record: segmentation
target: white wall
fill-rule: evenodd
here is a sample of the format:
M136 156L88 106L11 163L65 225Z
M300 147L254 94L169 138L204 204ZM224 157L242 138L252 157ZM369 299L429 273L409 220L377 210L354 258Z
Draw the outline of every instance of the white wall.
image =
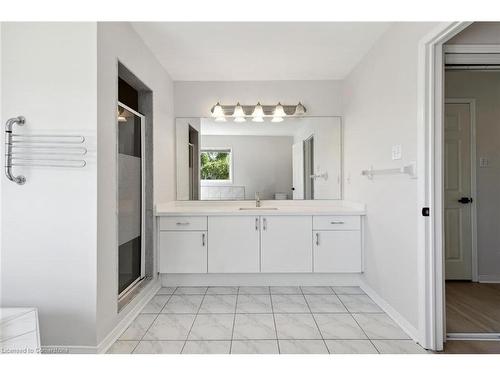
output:
M447 44L500 44L500 22L475 22L458 34L450 40L445 43Z
M246 136L202 135L201 140L202 147L230 147L232 151L233 173L233 186L245 186L245 199L254 199L255 192L259 192L261 199L274 199L274 192L284 192L288 194L290 199L292 183L292 151L293 137L275 136Z
M174 83L175 105L175 117L209 117L212 106L218 101L222 104L234 104L238 101L242 104L255 104L259 101L263 104L275 104L279 101L283 104L295 104L301 101L306 107L310 116L333 116L341 114L341 82L333 81L230 81L208 82L196 82L178 81Z
M116 157L116 117L118 60L124 65L146 85L153 91L154 173L154 202L163 202L175 199L175 129L173 111L173 85L169 76L128 23L103 22L97 24L97 60L98 74L97 78L98 112L97 122L98 126L98 234L97 245L98 249L97 278L97 342L101 342L122 317L134 304L129 304L118 316L117 311L117 219L116 212L117 170Z
M298 120L304 125L294 134L294 143L301 142L314 135L314 174L328 174L328 179L319 178L314 180L314 199L341 199L342 192L341 185L342 151L342 142L341 121L340 117L312 117Z
M447 71L445 79L445 93L447 98L476 98L476 149L477 161L476 165L477 177L477 228L478 250L478 272L480 280L495 281L500 280L500 232L497 227L500 222L500 124L500 73L496 71L484 72L456 71ZM482 156L489 160L489 166L483 168L479 166L479 160Z
M41 340L42 345L69 345L92 346L96 344L95 326L96 322L96 285L97 177L95 157L97 103L96 84L96 23L2 23L2 84L1 88L2 124L10 117L24 115L28 121L23 129L15 128L16 132L39 132L83 134L87 139L87 165L84 169L28 168L15 168L15 174L25 174L27 181L22 187L9 181L2 175L0 182L2 186L1 290L1 306L33 306L39 309Z
M417 205L417 182L405 176L380 176L371 181L360 175L361 170L369 168L388 168L402 166L417 158L417 81L418 41L437 25L432 23L401 23L391 27L374 46L343 83L344 141L345 169L345 199L367 203L365 242L365 282L404 318L416 331L418 326L417 241L417 222L420 214ZM402 144L402 160L391 161L391 147L395 144Z

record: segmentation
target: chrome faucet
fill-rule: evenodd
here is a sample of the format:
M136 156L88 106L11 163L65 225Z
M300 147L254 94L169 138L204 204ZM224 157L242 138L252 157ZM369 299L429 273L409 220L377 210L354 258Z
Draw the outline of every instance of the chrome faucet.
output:
M257 209L259 207L261 207L261 203L260 199L259 192L255 192L255 197L256 205Z

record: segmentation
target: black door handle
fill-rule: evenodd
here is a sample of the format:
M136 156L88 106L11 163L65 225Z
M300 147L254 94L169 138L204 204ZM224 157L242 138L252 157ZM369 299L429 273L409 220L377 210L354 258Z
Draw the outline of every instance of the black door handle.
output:
M472 203L473 199L468 197L462 197L457 201L460 203L465 204Z

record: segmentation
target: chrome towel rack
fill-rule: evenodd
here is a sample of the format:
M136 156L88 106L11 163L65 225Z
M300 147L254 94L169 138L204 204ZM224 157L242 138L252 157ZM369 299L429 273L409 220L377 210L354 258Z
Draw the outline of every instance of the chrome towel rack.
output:
M411 164L399 168L381 169L373 169L373 166L370 167L370 169L361 171L361 175L365 176L369 179L372 180L374 176L379 175L388 175L407 174L412 178L416 178L416 163L412 162Z
M26 180L25 176L21 175L15 176L12 171L12 167L46 167L69 168L85 168L86 162L82 157L87 154L87 148L84 146L85 142L85 137L80 135L56 134L17 134L13 133L14 125L21 126L25 125L26 120L23 115L7 120L5 127L5 173L8 179L20 185L24 184Z

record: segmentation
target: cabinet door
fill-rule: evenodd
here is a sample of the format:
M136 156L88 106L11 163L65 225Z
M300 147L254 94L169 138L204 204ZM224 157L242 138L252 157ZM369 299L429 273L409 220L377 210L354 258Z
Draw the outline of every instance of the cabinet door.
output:
M254 273L260 271L259 240L259 216L219 216L219 217L208 217L208 229L210 236L210 244L208 250L208 273Z
M207 273L207 231L161 231L159 242L159 271L162 273Z
M261 272L312 272L312 216L261 216Z
M314 272L361 272L361 231L315 231L313 239L314 259Z

